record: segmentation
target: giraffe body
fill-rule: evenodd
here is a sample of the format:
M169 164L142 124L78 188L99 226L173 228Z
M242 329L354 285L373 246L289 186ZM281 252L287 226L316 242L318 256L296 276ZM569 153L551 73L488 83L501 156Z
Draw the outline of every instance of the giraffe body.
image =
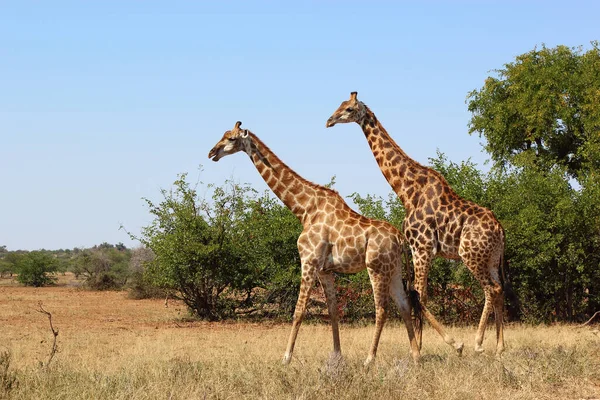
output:
M353 92L349 100L343 102L328 120L326 126L331 127L338 123L356 122L360 125L381 171L404 205L406 214L402 229L412 251L415 276L415 289L419 292L425 317L441 336L461 354L463 345L446 334L442 326L426 308L427 294L426 288L429 270L434 257L462 260L482 286L485 294L485 303L475 339L475 351L481 353L486 323L493 308L495 314L497 337L496 354L500 355L504 350L503 327L504 296L500 275L504 250L504 232L500 224L491 211L459 196L449 185L443 176L433 169L424 166L407 156L386 131L370 109L357 99L357 93ZM418 329L417 334L420 346L422 332Z
M298 217L304 228L298 239L298 246L302 267L301 288L294 315L292 329L284 356L284 363L290 363L297 336L315 280L319 279L324 289L332 326L334 354L341 354L339 334L337 305L333 272L355 273L367 268L373 288L376 310L376 328L366 364L370 363L375 357L382 329L386 319L388 298L392 297L399 307L407 329L413 360L418 361L420 355L411 320L411 307L402 282L402 247L404 239L400 231L387 222L369 219L353 211L336 191L305 180L287 166L263 143L252 132L241 128L238 121L233 130L225 132L224 136L209 153L209 158L218 161L221 157L241 151L246 152L265 181L286 206Z

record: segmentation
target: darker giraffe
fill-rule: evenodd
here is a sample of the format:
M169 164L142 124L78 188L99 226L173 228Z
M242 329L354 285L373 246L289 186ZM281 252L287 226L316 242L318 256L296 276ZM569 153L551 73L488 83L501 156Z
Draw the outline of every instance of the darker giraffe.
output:
M386 308L390 294L398 306L406 325L410 342L412 357L416 363L420 356L410 317L411 307L401 279L403 236L397 229L387 222L368 219L353 211L336 191L310 182L304 179L286 165L261 141L249 130L240 128L239 120L233 129L226 132L209 153L209 157L216 161L225 156L241 151L246 152L265 181L279 198L301 221L303 230L298 240L298 248L302 265L301 288L294 315L292 328L283 362L290 363L297 334L305 312L311 289L317 276L324 289L332 326L334 355L341 354L334 280L334 272L355 273L367 268L372 283L376 309L376 328L369 354L365 364L370 363L375 357L381 332L386 318Z
M403 230L412 251L415 275L415 289L420 293L422 305L426 305L427 297L426 287L429 269L435 256L462 260L482 286L485 294L485 303L476 335L475 351L481 353L486 323L493 307L495 316L497 340L496 354L500 355L504 350L503 327L504 294L500 276L504 251L504 230L491 211L457 195L441 174L416 162L405 154L383 127L369 108L357 99L357 92L352 92L349 100L343 102L327 121L326 126L331 127L338 123L356 122L361 126L381 171L403 203L406 211ZM442 326L424 306L424 315L441 336L461 354L463 345L445 333ZM418 342L420 347L422 331L417 329Z

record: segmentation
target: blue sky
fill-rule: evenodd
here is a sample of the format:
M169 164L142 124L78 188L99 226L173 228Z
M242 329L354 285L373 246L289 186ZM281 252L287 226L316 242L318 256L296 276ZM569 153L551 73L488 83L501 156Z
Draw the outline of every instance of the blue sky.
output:
M268 189L245 154L237 154L215 163L206 158L211 147L239 119L300 175L316 183L326 183L336 175L336 188L344 197L354 192L386 196L391 190L377 166L358 125L341 125L326 130L325 121L352 90L373 110L387 130L411 157L424 164L440 150L456 163L469 158L485 170L481 139L467 134L469 117L465 100L469 91L480 88L493 70L541 44L590 47L590 41L600 39L598 2L510 1L433 1L413 2L371 1L242 2L142 1L0 1L0 243L10 250L88 247L105 241L136 246L119 227L121 223L135 234L152 219L141 197L160 200L160 188L169 188L179 173L188 172L191 181L220 184L229 178L249 183L260 191Z

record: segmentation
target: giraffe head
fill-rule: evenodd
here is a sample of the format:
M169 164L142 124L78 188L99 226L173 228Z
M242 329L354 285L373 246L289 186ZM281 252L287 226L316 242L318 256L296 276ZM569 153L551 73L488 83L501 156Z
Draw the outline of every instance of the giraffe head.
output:
M338 123L360 122L366 116L366 106L357 99L357 92L352 92L350 95L350 99L342 102L338 109L333 113L326 123L326 127L331 127Z
M207 156L216 162L223 157L241 151L247 151L249 148L249 131L246 129L241 129L240 127L242 123L237 121L233 129L225 132L223 136L211 150Z

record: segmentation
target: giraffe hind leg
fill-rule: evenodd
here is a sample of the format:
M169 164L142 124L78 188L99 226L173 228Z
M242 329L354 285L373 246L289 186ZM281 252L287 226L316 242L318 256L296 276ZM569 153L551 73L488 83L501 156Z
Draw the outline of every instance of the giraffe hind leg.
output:
M485 270L471 269L480 282L484 291L485 297L485 303L478 327L475 340L475 352L480 353L484 351L482 344L484 339L485 331L490 313L494 311L496 327L496 354L500 355L504 350L503 326L504 308L504 296L499 274L498 267L499 263L498 258L492 256ZM482 274L484 271L485 275Z
M497 341L496 354L497 357L500 357L503 352L505 348L504 343L503 327L504 305L504 294L500 293L495 299L494 304L494 310L496 326L496 337Z
M408 296L404 288L401 275L399 271L398 271L393 274L390 288L390 295L399 308L401 316L405 324L408 334L412 357L415 364L419 362L420 358L420 347L418 342L417 342L411 318L411 304Z
M368 268L368 271L373 289L374 300L376 312L375 330L369 354L364 364L366 367L375 359L382 330L387 318L387 305L389 297L389 288L390 278L386 274L375 272L372 268Z
M322 284L325 295L332 327L333 343L333 355L338 357L341 353L341 349L339 333L339 319L334 279L333 273L319 272L319 280Z

